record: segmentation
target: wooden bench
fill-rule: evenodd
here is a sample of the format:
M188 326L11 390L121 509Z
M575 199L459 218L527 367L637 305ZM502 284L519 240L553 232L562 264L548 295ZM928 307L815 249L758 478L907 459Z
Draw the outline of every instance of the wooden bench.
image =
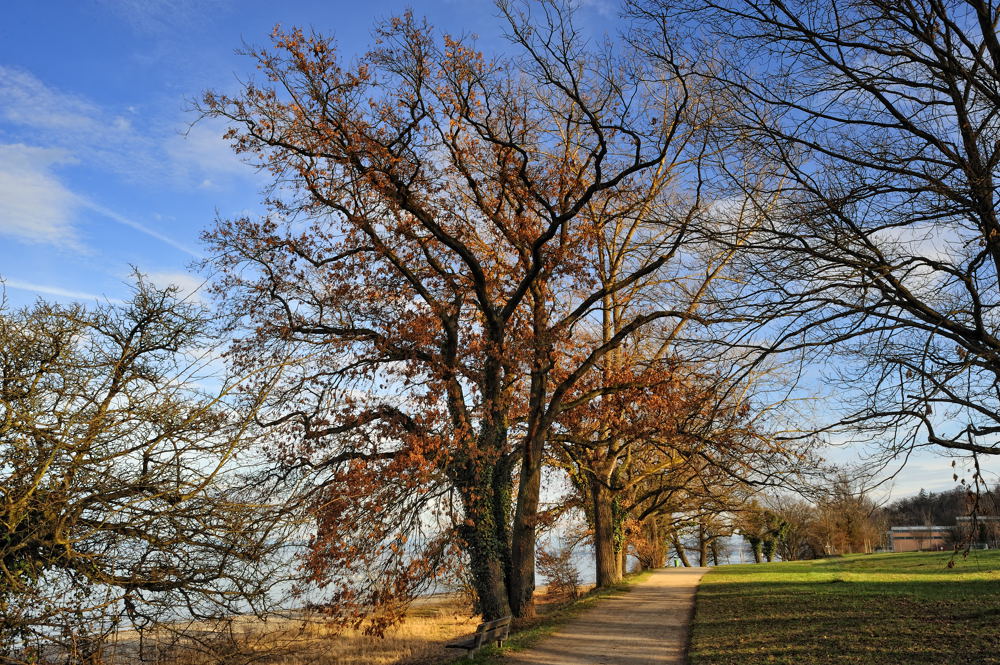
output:
M446 644L446 648L467 649L466 657L472 657L483 646L495 641L501 647L509 632L512 617L508 616L496 620L480 624L472 637L464 641Z

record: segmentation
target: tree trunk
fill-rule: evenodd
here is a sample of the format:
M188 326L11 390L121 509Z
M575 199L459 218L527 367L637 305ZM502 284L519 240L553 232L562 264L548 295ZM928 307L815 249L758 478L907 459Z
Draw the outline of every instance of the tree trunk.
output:
M496 522L496 514L500 512L495 504L498 498L493 491L492 483L484 483L476 487L467 487L465 493L466 513L467 522L459 529L465 541L479 608L485 622L511 615L508 597L506 561L509 544L500 536L504 528Z
M648 563L650 568L660 568L664 566L667 552L666 540L660 530L660 525L655 517L651 517L646 519L644 526L646 531L645 536L649 544L650 550L650 560Z
M539 506L542 466L541 462L544 440L539 437L531 437L525 444L521 462L519 486L514 521L511 533L511 566L508 592L510 608L513 616L520 618L534 617L535 560L537 515Z
M717 538L712 538L710 545L711 554L714 566L719 566L719 549L718 545Z
M509 601L511 550L509 519L511 503L512 460L501 453L506 445L506 428L502 426L483 426L476 444L480 451L495 451L495 457L486 455L452 468L455 473L453 480L463 499L466 521L460 528L460 534L465 542L479 608L485 622L512 615ZM503 421L496 413L495 423Z
M468 550L479 609L484 621L491 621L511 615L506 584L506 573L499 558L489 551L495 540L477 529L464 530L468 545Z
M687 556L686 550L682 544L678 535L674 532L672 535L672 540L675 551L683 566L686 567L691 567L691 564Z
M627 572L627 541L622 537L616 542L616 567L618 580L622 580Z
M597 586L604 587L615 584L620 581L621 577L615 543L615 529L611 493L604 483L600 479L590 476L589 479L593 509L594 545L595 555L596 579Z
M708 545L709 541L704 524L700 522L698 531L699 539L699 566L704 567L708 565Z
M748 538L749 543L750 543L755 562L756 563L762 563L762 541L758 538Z
M525 618L534 616L536 532L546 434L549 424L546 404L548 385L548 374L554 366L552 358L553 349L550 345L549 312L547 305L550 296L545 282L535 282L530 289L532 305L532 328L537 337L533 352L529 393L527 433L522 443L519 478L519 485L511 534L511 561L508 588L509 603L514 617Z

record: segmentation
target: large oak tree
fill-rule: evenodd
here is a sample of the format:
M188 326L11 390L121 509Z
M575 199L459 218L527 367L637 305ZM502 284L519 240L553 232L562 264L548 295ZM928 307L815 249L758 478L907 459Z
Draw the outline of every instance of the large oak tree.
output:
M605 298L665 269L677 255L696 205L700 110L680 64L586 49L568 14L552 2L534 5L535 17L506 3L499 5L509 21L512 54L490 58L464 40L440 35L407 15L379 29L375 47L351 64L343 62L330 39L300 31L275 32L273 47L251 51L267 80L248 84L238 96L206 95L204 112L230 121L235 150L275 175L266 218L222 221L209 235L220 276L216 291L244 325L232 357L242 366L298 360L273 394L267 425L284 436L279 455L284 464L313 474L312 503L318 523L309 561L316 583L332 587L328 600L345 619L373 618L376 630L399 615L396 609L438 573L457 542L471 566L480 608L487 618L530 614L534 575L534 549L544 447L553 424L563 410L620 389L616 384L573 389L608 354L653 322L692 316L688 308L650 303L634 312L609 336L591 335L592 345L559 352L578 332L596 330ZM627 208L658 216L663 239L609 283L596 275L594 249L615 217L605 211ZM680 209L662 204L686 185L691 191Z

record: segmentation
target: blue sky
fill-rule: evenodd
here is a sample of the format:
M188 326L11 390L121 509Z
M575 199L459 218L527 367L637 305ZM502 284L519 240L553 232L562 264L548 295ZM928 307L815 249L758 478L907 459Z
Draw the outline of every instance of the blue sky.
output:
M232 91L254 70L250 60L234 53L243 43L264 44L275 24L305 26L336 36L344 54L359 53L367 46L373 21L401 13L408 5L436 26L454 34L476 33L485 49L500 44L501 25L489 0L366 1L294 0L279 3L229 0L70 0L39 2L16 0L6 3L0 29L0 270L10 305L28 304L38 297L56 300L120 299L128 294L128 277L133 265L159 283L174 283L191 290L203 279L187 268L202 254L199 235L216 218L256 212L264 179L233 156L217 123L196 123L189 106L204 90ZM893 494L898 497L922 487L937 489L950 487L950 460L922 454L898 477ZM595 35L614 27L615 5L611 0L585 0L579 16L583 28ZM854 451L839 451L830 456L839 461L857 459Z
M191 102L207 89L231 91L254 70L250 60L234 53L243 43L264 44L275 24L307 26L336 36L345 54L364 50L374 21L402 12L409 3L389 0L344 1L242 2L231 0L78 0L40 3L7 2L0 28L0 269L11 305L27 303L40 295L52 298L122 298L132 264L159 282L173 281L189 288L198 282L185 268L200 255L199 233L218 215L226 217L256 210L262 179L235 158L221 137L221 125L209 123L192 124ZM492 4L484 0L435 0L409 4L436 26L454 33L477 33L485 46L498 41L500 32ZM591 1L583 10L583 20L597 27L611 6Z

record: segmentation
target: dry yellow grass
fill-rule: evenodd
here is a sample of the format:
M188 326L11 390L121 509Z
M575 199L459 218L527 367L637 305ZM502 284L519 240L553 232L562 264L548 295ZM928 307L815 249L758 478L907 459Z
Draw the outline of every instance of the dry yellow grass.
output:
M480 618L472 616L468 604L454 597L423 602L411 609L403 623L390 631L382 638L372 637L356 631L342 631L338 633L321 624L308 624L294 639L286 641L285 655L269 662L279 665L385 665L402 662L409 663L436 662L460 655L465 652L445 649L445 644L476 629Z
M381 638L366 635L359 631L338 629L315 615L298 618L272 618L265 621L252 617L239 617L223 626L191 625L179 627L177 636L165 632L144 638L141 663L152 665L410 665L442 662L464 656L464 650L445 649L445 644L475 631L480 619L472 614L469 602L457 593L419 599L409 610L404 621ZM135 633L123 632L98 662L102 665L132 665L138 661L139 644ZM560 603L548 597L544 588L537 590L536 598L541 615Z
M469 604L457 595L443 595L420 600L412 606L403 623L389 631L381 638L366 635L359 631L339 629L315 615L298 618L272 618L265 621L249 617L241 617L222 627L185 626L176 636L165 631L145 638L141 646L143 663L155 665L379 665L437 662L458 656L464 652L445 649L446 643L474 631L480 620L472 615ZM138 660L140 646L134 633L121 633L113 646L105 651L100 661L104 665L130 665Z

